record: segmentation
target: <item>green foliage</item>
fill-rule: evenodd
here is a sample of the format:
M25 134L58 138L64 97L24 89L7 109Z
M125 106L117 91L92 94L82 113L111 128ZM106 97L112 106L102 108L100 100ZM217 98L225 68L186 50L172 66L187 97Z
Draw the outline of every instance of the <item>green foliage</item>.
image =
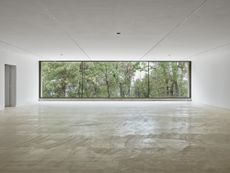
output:
M41 76L42 78L42 96L45 97L57 98L68 97L81 97L81 83L82 83L80 63L60 63L42 62Z
M150 97L188 97L189 95L189 63L183 62L159 62L157 63L153 62L155 63L150 63L149 67L150 69L149 77L150 93Z
M185 62L42 62L41 65L42 91L42 97L45 98L88 98L144 98L167 97L189 97L189 63Z

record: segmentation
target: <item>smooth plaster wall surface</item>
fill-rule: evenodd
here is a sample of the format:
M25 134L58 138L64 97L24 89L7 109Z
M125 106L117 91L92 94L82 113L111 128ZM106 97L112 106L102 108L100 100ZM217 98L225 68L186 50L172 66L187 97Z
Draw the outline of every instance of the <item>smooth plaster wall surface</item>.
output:
M214 106L226 108L230 109L230 56L229 47L224 48L226 49L219 49L206 54L201 55L198 57L194 58L193 63L193 85L192 83L193 89L193 101L197 103L200 103Z
M17 96L17 106L22 105L28 104L35 103L38 101L38 63L36 59L31 57L19 55L7 52L1 52L0 50L0 110L5 108L5 64L16 65L17 67L17 90L16 88Z

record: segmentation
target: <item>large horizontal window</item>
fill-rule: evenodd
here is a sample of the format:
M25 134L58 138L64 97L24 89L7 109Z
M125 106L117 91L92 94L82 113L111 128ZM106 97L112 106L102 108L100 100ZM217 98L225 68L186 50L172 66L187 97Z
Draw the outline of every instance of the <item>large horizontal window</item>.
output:
M163 61L159 62L140 61L120 62L104 62L100 61L94 62L83 61L79 62L72 62L40 61L40 98L74 98L78 99L89 98L98 98L121 99L130 98L151 99L158 98L156 99L167 98L191 98L191 62L174 61L170 62Z

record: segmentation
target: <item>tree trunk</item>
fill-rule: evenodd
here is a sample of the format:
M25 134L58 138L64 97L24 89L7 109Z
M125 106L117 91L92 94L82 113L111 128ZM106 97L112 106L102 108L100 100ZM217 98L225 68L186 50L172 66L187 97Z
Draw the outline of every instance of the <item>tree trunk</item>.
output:
M79 84L79 86L77 90L77 93L78 97L82 97L81 96L82 87L81 89L81 84L80 80L78 86Z
M106 81L107 90L108 98L110 98L110 88L108 78L108 71L106 66L106 71L105 75Z
M97 95L97 88L96 84L94 84L94 88L95 96Z
M131 81L129 79L128 87L128 91L127 95L130 96L131 90Z
M169 85L167 84L169 84L169 80L167 78L165 83L166 87L166 91L167 97L170 93Z
M110 81L106 80L107 90L108 98L110 98L110 91L109 82Z
M119 83L120 93L120 97L124 97L122 85L122 83Z
M178 85L177 81L173 81L171 87L171 91L170 89L171 96L178 96ZM175 90L174 91L174 89L175 89Z

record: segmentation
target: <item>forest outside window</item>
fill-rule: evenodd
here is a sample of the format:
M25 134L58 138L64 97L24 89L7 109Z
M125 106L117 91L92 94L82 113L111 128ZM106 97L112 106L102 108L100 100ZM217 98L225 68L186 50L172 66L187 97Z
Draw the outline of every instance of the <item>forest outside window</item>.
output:
M139 61L129 61L131 62L119 61L108 62L100 61L93 62L85 61L78 62L46 61L40 61L40 98L69 98L84 99L91 98L126 99L159 99L166 98L185 99L191 97L191 62L187 61L158 61L154 62L146 61L147 62Z

